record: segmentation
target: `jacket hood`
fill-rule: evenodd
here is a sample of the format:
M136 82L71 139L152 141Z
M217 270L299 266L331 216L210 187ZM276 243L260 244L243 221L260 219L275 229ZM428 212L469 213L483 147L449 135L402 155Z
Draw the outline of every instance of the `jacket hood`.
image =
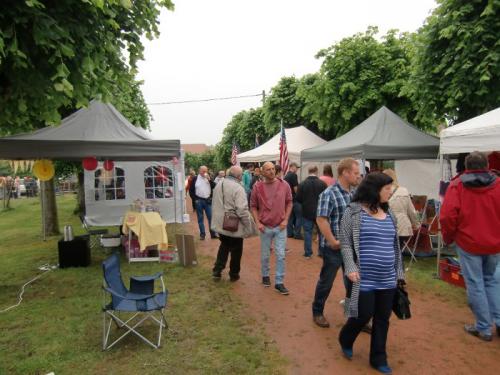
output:
M460 179L465 187L470 188L486 187L491 185L496 181L496 176L488 171L480 170L473 171L467 171L460 176Z

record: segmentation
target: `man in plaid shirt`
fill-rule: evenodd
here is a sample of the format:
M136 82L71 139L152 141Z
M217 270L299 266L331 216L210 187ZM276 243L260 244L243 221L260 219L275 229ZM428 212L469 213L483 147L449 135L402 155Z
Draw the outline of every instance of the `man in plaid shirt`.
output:
M316 287L314 300L312 305L313 319L317 325L324 328L329 327L329 323L325 318L323 314L324 306L332 288L335 277L338 270L342 265L342 258L340 250L339 234L340 224L342 216L351 199L351 189L360 183L360 170L358 162L351 158L347 158L340 161L337 168L338 176L337 182L323 191L319 197L316 222L321 233L320 244L320 254L322 254L323 263L318 282Z

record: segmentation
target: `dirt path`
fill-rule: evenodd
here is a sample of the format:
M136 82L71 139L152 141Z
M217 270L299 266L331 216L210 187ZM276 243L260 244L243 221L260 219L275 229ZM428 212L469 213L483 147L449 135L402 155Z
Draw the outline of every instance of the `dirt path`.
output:
M354 346L354 357L351 362L342 357L337 341L337 336L344 321L343 312L339 302L344 292L343 286L338 274L325 308L325 316L332 325L326 329L317 327L312 321L311 304L322 260L315 256L309 260L302 257L304 242L292 239L288 241L285 284L290 291L290 296L281 296L271 288L264 288L260 283L260 243L258 238L244 240L241 277L234 285L234 290L246 304L247 313L263 324L267 333L276 343L280 351L290 362L288 374L314 375L327 374L376 374L368 365L369 345L369 335L362 333ZM465 301L463 307L456 308L438 299L413 291L408 286L412 302L412 319L403 322L392 316L387 347L390 364L395 374L493 374L499 372L500 338L495 336L493 342L486 343L464 333L463 324L473 320ZM215 258L220 241L207 239L198 243L198 252ZM196 218L191 216L192 233L198 234ZM272 256L271 273L273 281L274 261ZM226 283L228 278L226 269L222 276Z

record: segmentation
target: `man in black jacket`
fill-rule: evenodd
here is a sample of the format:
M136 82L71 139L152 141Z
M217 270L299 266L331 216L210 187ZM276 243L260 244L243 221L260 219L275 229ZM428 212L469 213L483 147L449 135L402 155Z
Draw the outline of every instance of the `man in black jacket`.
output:
M308 177L298 185L296 199L302 206L302 221L304 232L304 257L309 260L313 254L312 249L312 234L315 223L316 217L318 200L319 196L327 187L325 183L317 177L318 169L315 165L308 168Z
M215 185L208 173L208 168L205 166L200 166L198 175L195 176L192 181L189 190L190 196L194 198L200 233L200 239L204 240L206 236L203 211L208 218L209 230L211 227L211 218L212 214L211 210L212 200L212 192ZM211 230L210 231L211 238L217 238L216 233Z
M287 228L287 235L289 238L293 238L301 240L303 239L301 232L302 226L302 216L301 207L300 203L296 200L296 195L298 187L298 180L297 171L299 167L297 163L293 162L289 164L289 169L283 180L288 183L292 192L293 203L293 207L292 212L289 218Z

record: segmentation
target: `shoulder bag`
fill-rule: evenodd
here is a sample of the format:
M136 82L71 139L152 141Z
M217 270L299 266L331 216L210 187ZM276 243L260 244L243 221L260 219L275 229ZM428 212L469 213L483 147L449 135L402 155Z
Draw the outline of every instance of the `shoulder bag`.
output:
M238 231L239 223L239 217L233 212L226 212L225 210L222 228L227 231L231 232L235 232ZM223 180L221 183L223 207L225 206L224 201L224 192L223 188L224 184Z

